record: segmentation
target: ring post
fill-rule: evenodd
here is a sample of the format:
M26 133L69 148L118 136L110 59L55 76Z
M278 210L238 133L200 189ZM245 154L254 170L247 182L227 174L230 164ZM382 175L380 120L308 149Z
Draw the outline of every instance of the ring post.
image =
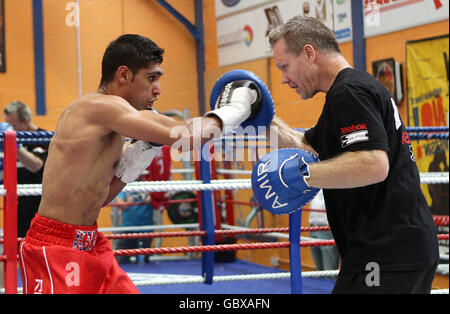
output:
M297 211L289 215L289 232L290 248L289 246L290 254L290 261L291 283L291 294L302 294L303 292L302 276L301 271L301 263L300 244L300 240L301 220L302 210L297 210Z
M202 230L206 231L206 236L201 237L203 245L215 245L214 220L214 214L213 210L214 208L212 190L208 190L206 191L201 191L201 222ZM211 164L209 158L207 161L204 157L204 154L210 158L210 144L208 143L201 147L200 156L200 162L201 180L205 183L211 183ZM202 274L205 284L212 284L213 279L214 257L214 252L202 252Z
M16 132L9 130L5 132L4 145L5 156L4 173L4 186L6 191L6 195L4 201L4 254L7 256L4 265L5 294L17 294L17 209L18 200L17 191L17 166L16 162L17 156L17 145Z

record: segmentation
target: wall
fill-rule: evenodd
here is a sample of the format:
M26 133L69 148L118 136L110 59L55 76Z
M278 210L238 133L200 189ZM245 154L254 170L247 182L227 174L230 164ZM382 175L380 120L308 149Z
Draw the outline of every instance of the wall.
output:
M80 0L80 27L82 71L82 95L97 89L101 74L101 59L107 44L123 33L136 33L149 37L166 50L163 68L166 73L162 81L163 94L155 107L161 110L172 109L189 109L194 114L198 113L196 61L195 41L185 27L154 0ZM78 87L76 27L66 25L66 18L72 11L66 11L66 6L71 0L43 0L44 36L47 112L46 116L34 116L36 124L49 130L54 130L58 118L65 106L78 97ZM6 53L7 73L0 73L0 108L3 109L11 100L20 99L27 103L34 113L35 106L33 30L32 21L32 0L5 0ZM171 4L190 20L194 21L194 8L193 1L171 0Z
M371 37L366 40L366 49L367 71L372 74L372 62L378 60L389 58L393 58L403 66L403 91L405 96L407 92L406 89L406 42L415 40L435 37L449 33L449 20L444 21L438 22L417 27L387 34L380 36ZM407 106L406 97L404 97L402 102L398 106L400 114L404 123L408 124L407 113Z

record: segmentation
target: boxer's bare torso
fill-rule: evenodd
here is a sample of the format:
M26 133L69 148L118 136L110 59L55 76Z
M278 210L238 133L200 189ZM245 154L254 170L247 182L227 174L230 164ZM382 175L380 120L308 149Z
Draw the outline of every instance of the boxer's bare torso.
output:
M54 136L50 144L48 158L44 169L42 198L39 210L40 215L65 223L77 225L92 225L96 222L100 209L111 200L126 185L113 175L121 157L125 137L167 145L171 145L181 139L193 142L191 121L179 121L146 109L150 108L160 92L159 81L162 71L158 64L153 64L139 71L128 85L114 83L109 85L107 90L102 89L82 97L67 106L59 119ZM205 117L201 119L202 130L207 126L221 128L221 123L217 118ZM171 132L175 126L188 131L175 135ZM202 144L213 136L203 137L199 134Z
M66 223L78 225L93 225L96 221L100 209L110 193L110 184L113 178L115 169L121 157L124 137L108 128L96 115L100 113L100 108L106 106L100 102L107 101L110 96L91 94L80 99L69 105L63 113L58 123L54 137L50 143L48 161L44 171L42 199L39 211L40 215ZM93 109L96 105L99 109Z

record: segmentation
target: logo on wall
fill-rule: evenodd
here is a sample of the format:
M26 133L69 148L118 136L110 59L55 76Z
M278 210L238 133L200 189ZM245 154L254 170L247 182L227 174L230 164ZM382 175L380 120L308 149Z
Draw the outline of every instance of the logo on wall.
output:
M234 6L240 2L240 0L222 0L222 2L225 6L230 7Z
M244 40L245 44L249 47L253 40L253 31L249 25L245 25L244 30L244 31L246 34Z

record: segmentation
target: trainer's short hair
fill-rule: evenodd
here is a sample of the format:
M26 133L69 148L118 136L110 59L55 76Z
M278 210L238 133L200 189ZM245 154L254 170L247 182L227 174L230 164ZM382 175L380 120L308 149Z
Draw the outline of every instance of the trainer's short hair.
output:
M299 55L302 51L304 46L308 44L321 51L328 53L334 52L341 54L339 46L333 32L325 25L317 19L307 16L299 15L292 18L285 23L272 30L269 35L269 42L272 48L280 40L284 38L287 52Z
M20 122L31 121L32 121L32 117L30 108L24 103L18 100L15 100L11 102L4 108L4 112L7 116L8 115L14 112L17 112L17 117Z

